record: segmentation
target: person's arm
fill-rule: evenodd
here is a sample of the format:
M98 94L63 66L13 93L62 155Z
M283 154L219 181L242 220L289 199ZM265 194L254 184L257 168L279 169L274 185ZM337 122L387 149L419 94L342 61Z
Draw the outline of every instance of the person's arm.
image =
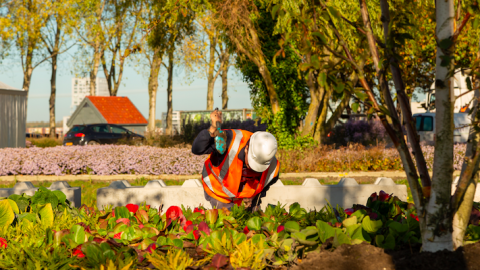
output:
M209 130L210 129L206 129L201 131L195 139L192 145L192 153L196 155L200 155L209 154L215 151L214 139L215 138L210 135Z

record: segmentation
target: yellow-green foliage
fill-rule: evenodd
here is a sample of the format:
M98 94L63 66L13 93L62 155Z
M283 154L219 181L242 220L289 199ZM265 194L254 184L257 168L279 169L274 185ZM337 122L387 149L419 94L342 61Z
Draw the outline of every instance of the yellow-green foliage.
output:
M236 246L235 251L231 254L230 259L231 264L235 269L239 268L262 269L266 267L266 264L264 258L264 253L263 240L259 241L258 243L254 244L251 239L243 242Z
M185 251L181 250L172 249L167 252L166 255L159 254L154 251L152 254L147 254L146 258L147 258L149 262L153 264L157 269L170 270L182 270L188 267L193 265L193 259L189 257L189 256Z

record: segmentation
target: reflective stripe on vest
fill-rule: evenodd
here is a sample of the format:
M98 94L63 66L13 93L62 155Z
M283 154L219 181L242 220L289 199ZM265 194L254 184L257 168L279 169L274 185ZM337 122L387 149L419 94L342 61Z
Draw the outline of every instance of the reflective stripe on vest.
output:
M203 181L208 187L212 192L214 192L213 189L208 173L205 166L203 168L202 175Z
M231 130L236 133L235 134L235 139L232 145L231 149L226 157L222 167L220 171L220 175L215 175L219 181L222 185L223 189L227 189L223 187L223 180L228 170L235 158L239 149L239 146L243 136L242 132L239 130ZM211 166L210 169L211 171Z
M266 186L272 181L276 174L277 168L278 166L276 157L274 157L271 162L270 164L275 164L275 166L271 166L268 168L268 172L266 178L266 180L264 186Z

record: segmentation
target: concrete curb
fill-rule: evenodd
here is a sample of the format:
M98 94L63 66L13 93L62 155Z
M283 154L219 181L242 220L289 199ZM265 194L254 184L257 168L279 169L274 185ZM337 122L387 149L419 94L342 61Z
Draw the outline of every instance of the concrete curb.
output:
M365 204L371 194L382 190L390 194L392 193L403 201L407 200L407 185L396 185L391 178L379 177L374 184L359 185L353 178L342 178L340 182L336 185L321 185L319 181L313 178L305 179L302 185L285 185L280 181L270 187L266 197L262 198L261 208L264 209L270 204L277 205L279 202L287 207L292 204L297 202L304 208L311 210L315 209L319 210L330 202L332 206L351 207L355 204ZM162 180L153 180L148 182L146 186L131 186L126 180L112 182L108 187L97 189L97 207L102 210L107 206L119 207L130 203L135 204L146 203L152 207L159 208L162 204L164 210L171 206L182 206L193 208L202 205L207 208L211 207L210 203L205 199L202 183L196 179L190 179L185 181L182 186L170 186L166 187Z
M18 175L0 176L0 182L10 182L15 181L24 182L28 181L30 182L35 181L39 182L50 181L72 181L76 180L87 181L93 180L98 181L115 181L120 179L125 180L135 180L143 177L148 180L162 179L175 180L202 179L200 174L188 175L174 175L170 174L156 175L146 175L120 174L117 175L66 175L62 176L48 175ZM306 178L310 177L315 178L341 177L345 176L345 172L300 172L298 173L281 173L279 178ZM383 177L406 177L405 172L403 171L368 171L366 172L347 172L346 177L370 177L374 178ZM455 171L454 176L460 176L460 171Z

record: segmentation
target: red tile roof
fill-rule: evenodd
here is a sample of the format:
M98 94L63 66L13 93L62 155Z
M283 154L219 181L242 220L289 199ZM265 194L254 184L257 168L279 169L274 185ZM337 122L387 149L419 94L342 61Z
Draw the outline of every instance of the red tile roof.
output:
M128 97L102 96L86 96L91 102L98 110L106 120L109 124L147 124L148 122L135 106L129 99Z

